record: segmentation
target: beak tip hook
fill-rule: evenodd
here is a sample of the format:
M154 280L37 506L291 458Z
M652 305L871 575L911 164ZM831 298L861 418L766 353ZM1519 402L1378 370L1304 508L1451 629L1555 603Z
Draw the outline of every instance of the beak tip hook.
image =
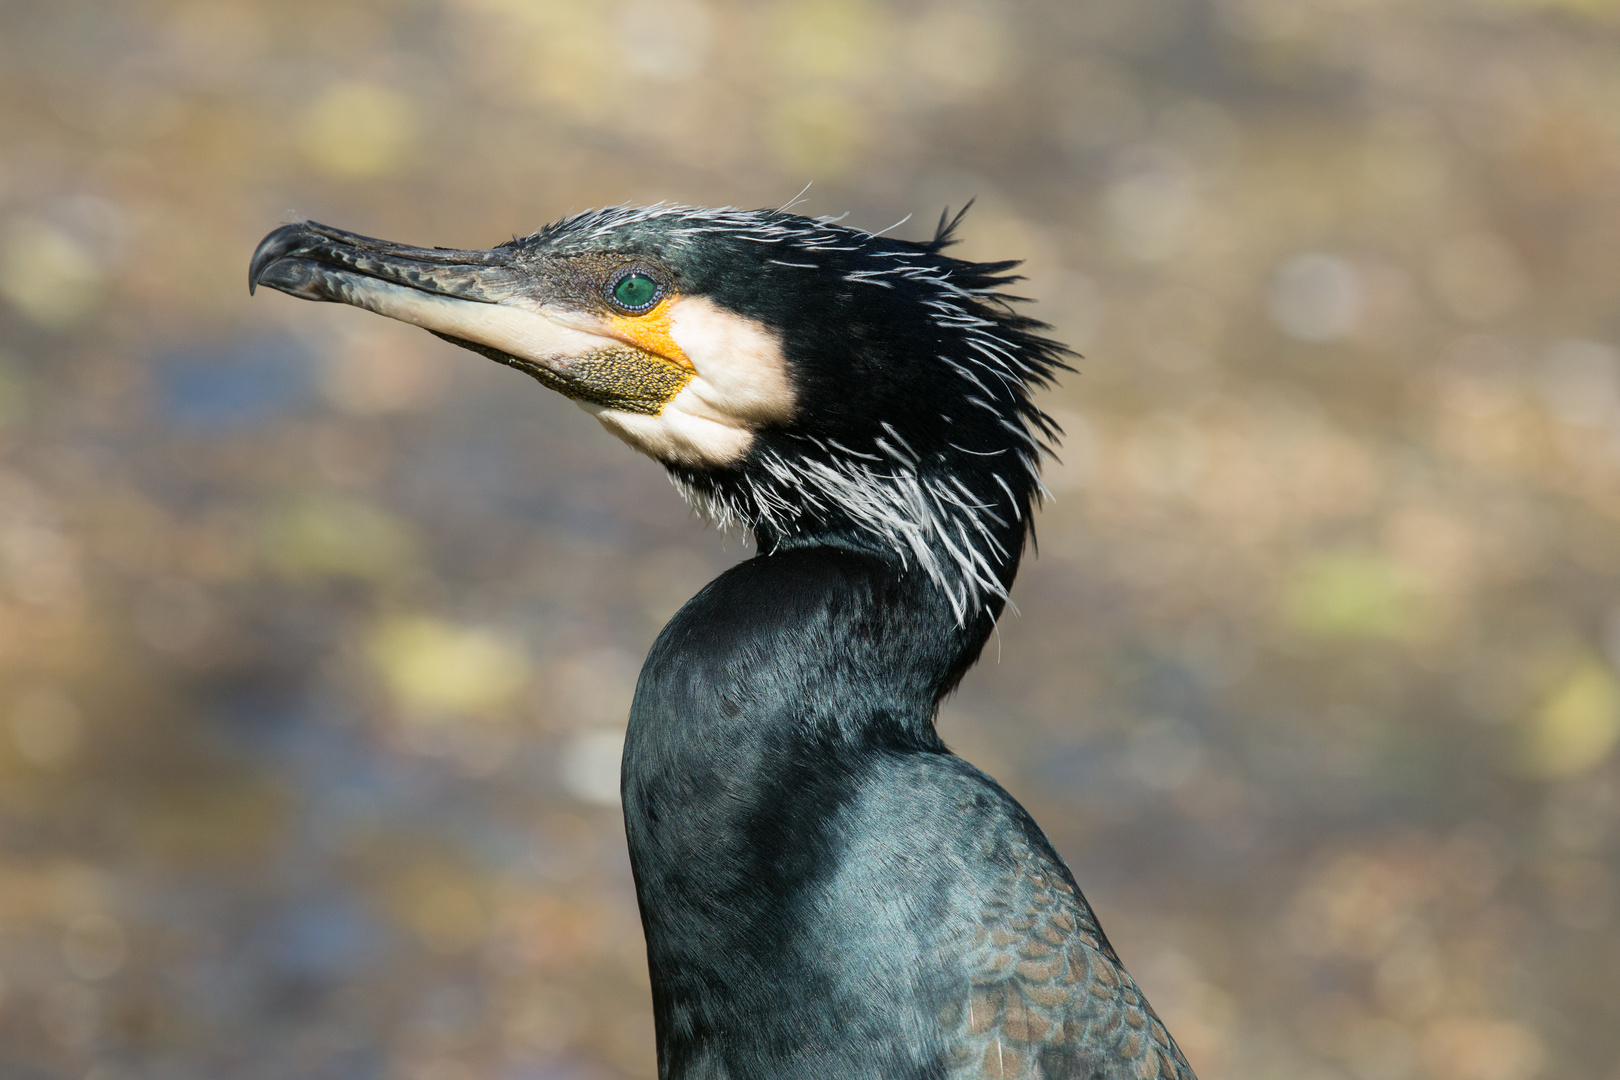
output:
M249 274L249 296L255 295L258 285L266 272L274 263L287 256L296 254L306 247L309 230L305 222L281 226L266 235L256 248L250 261Z

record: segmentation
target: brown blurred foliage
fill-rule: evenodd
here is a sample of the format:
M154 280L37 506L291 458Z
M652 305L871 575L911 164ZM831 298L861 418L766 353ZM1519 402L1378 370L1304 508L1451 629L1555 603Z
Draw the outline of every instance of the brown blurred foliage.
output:
M1039 536L997 640L940 721L947 738L1026 801L1069 859L1124 956L1206 1080L1517 1080L1620 1077L1620 674L1620 5L1607 0L394 0L0 0L0 1073L9 1079L569 1080L653 1075L644 957L615 802L616 752L639 658L675 607L748 548L702 528L658 474L565 401L469 354L366 314L245 293L246 257L270 227L302 215L412 243L484 247L576 209L627 200L776 206L814 180L802 209L920 236L943 205L979 198L964 228L968 255L1027 260L1026 294L1087 359L1044 403L1069 432Z

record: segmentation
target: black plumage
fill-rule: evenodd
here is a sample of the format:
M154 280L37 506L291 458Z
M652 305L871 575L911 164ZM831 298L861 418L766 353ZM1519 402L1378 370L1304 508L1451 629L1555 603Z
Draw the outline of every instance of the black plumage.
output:
M301 297L347 302L412 322L528 373L578 401L625 441L658 460L700 511L753 531L759 554L714 580L674 617L650 649L630 717L622 780L626 824L650 958L661 1078L1019 1077L1192 1079L1191 1069L1122 966L1066 867L1027 812L990 778L949 752L933 728L939 704L980 654L1015 575L1037 498L1039 457L1054 429L1029 396L1063 365L1064 352L1002 294L1014 263L974 264L945 255L953 221L926 243L904 242L793 214L661 206L588 212L487 252L408 248L307 223L274 231L255 254L250 279Z

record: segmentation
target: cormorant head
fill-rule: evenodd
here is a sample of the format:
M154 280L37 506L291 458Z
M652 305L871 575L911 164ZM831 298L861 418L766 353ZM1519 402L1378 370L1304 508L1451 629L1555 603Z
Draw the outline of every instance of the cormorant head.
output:
M249 280L302 298L347 303L410 323L520 370L576 401L619 438L662 464L694 507L717 522L747 527L764 553L807 544L831 544L869 552L926 575L941 591L958 622L998 613L1015 573L1039 488L1039 458L1057 429L1030 401L1031 386L1046 384L1067 350L1038 334L1044 325L1014 312L1002 290L1015 263L970 263L943 254L960 214L927 242L903 241L781 211L715 210L663 205L590 210L485 252L407 247L308 222L284 226L268 235L253 256Z

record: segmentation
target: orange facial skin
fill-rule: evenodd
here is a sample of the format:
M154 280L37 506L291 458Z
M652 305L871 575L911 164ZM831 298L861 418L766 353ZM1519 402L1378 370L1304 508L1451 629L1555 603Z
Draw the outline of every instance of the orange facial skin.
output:
M645 351L661 357L682 368L691 371L696 369L671 335L671 309L679 298L678 294L670 293L663 297L655 308L645 313L634 315L609 314L606 318L607 327L614 336Z

